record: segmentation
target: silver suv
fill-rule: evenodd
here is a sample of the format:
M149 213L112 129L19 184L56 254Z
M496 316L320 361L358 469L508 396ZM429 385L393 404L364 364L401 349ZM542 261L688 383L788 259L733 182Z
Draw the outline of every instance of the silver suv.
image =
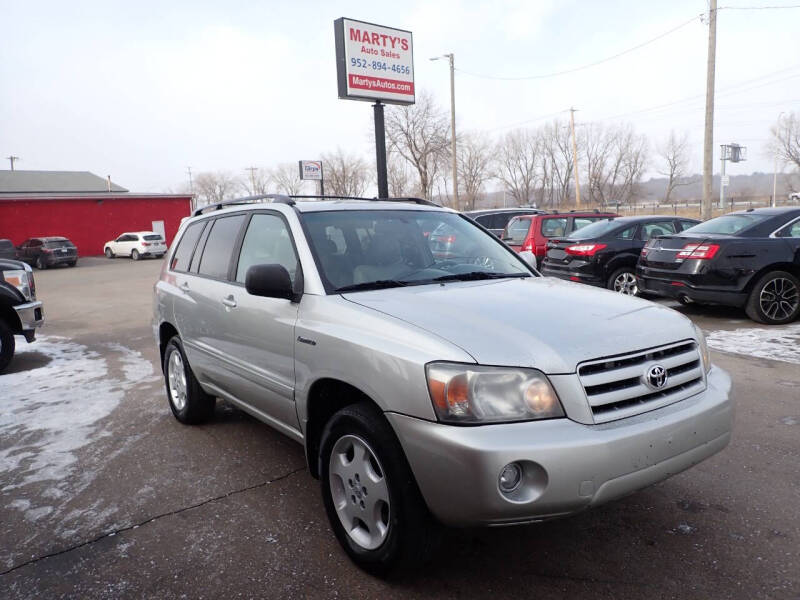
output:
M252 198L200 209L182 226L154 290L154 332L159 345L170 408L179 422L196 424L212 416L216 398L226 400L304 445L310 474L320 479L324 503L332 528L348 555L364 569L379 573L423 556L438 522L456 526L524 523L572 514L658 482L715 454L729 443L732 421L729 376L711 364L702 332L680 313L646 301L540 276L501 241L456 212L419 200L303 199L277 196ZM446 229L453 240L441 253L432 233Z

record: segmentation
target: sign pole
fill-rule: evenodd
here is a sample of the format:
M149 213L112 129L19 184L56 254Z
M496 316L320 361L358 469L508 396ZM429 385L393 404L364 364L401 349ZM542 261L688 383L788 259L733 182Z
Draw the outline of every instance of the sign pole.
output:
M388 187L387 165L386 154L385 134L384 113L384 106L379 100L373 106L374 112L377 175L378 198L389 198Z
M320 196L324 196L325 195L324 186L324 166L322 162L320 162L320 178L319 182L320 186Z

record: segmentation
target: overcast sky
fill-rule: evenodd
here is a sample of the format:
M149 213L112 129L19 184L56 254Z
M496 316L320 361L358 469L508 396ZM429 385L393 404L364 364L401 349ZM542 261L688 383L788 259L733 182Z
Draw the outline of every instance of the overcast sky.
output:
M702 151L707 29L698 19L653 43L602 65L557 77L511 81L475 77L467 73L498 77L520 77L552 73L584 65L621 52L688 22L706 9L706 0L483 0L434 0L383 2L303 1L111 1L32 2L0 0L0 155L19 155L18 169L89 170L138 192L178 189L186 180L187 164L196 172L222 169L244 174L243 168L312 159L339 146L374 160L370 104L337 99L333 20L343 16L413 31L417 89L430 89L444 108L450 103L447 61L431 62L429 56L455 52L457 116L459 130L486 130L496 136L522 123L533 127L574 105L577 123L628 121L656 142L673 130L689 132L693 148L693 169L700 172ZM720 11L718 24L715 171L720 143L739 142L749 147L749 162L730 167L730 174L772 170L772 161L763 150L772 125L781 111L800 110L800 10L726 10ZM790 4L789 0L720 0L721 7Z

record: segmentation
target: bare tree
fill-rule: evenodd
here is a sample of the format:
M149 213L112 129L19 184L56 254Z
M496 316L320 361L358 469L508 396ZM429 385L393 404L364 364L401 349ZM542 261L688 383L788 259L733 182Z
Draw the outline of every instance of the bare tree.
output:
M800 169L800 116L792 112L777 121L771 128L773 150L776 151L779 158L786 163L793 163L796 168Z
M290 195L299 195L303 188L303 182L300 178L298 165L294 163L282 163L271 170L271 177L272 181L279 193Z
M233 197L240 186L240 179L227 171L217 171L215 172L204 172L197 174L194 178L193 186L198 200L197 204L200 205L218 203Z
M260 168L250 167L244 170L248 173L240 179L240 184L243 191L249 195L262 195L270 193L271 181L271 176L268 170Z
M325 188L326 194L342 196L363 196L370 181L371 172L365 160L359 156L346 154L340 147L335 152L323 154L322 159L324 171Z
M537 169L540 158L539 154L541 146L539 136L532 130L519 129L510 132L504 136L496 146L495 155L495 171L497 177L511 194L518 205L529 204L533 195L537 178Z
M629 201L646 168L648 144L645 137L635 133L631 125L622 125L606 127L596 124L588 124L582 131L582 144L586 161L589 197L590 202L605 204L621 203Z
M440 156L447 153L450 142L449 135L449 120L445 113L435 101L429 92L424 91L417 97L415 105L399 107L392 107L388 112L386 118L386 132L389 142L389 149L405 159L415 170L419 178L419 191L423 197L428 198L431 193L435 177L441 166Z
M414 195L416 191L412 180L412 176L408 169L408 162L395 152L389 151L387 154L387 177L388 181L389 195L393 197L408 197Z
M689 153L689 148L688 133L685 132L681 135L677 135L673 129L665 142L657 147L658 156L663 160L663 168L657 172L663 175L668 179L664 197L664 203L669 203L672 192L678 185L685 185L690 182L685 180L688 170L689 162L690 158Z
M476 200L481 192L485 183L492 177L493 146L486 135L478 132L470 132L462 136L457 136L458 142L457 165L459 185L461 192L462 204L464 209L475 209Z
M557 120L541 128L540 138L542 146L543 162L546 166L542 171L542 183L545 199L552 206L568 204L573 187L573 155L571 141L571 134L566 123Z

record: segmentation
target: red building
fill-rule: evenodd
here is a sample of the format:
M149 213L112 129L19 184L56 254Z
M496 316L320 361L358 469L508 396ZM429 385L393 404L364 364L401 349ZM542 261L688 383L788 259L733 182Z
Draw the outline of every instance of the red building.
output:
M103 254L104 243L127 231L140 231L151 230L163 233L168 244L172 242L182 219L191 214L192 198L187 194L135 194L107 180L87 172L23 171L0 171L0 238L9 238L17 246L30 237L49 236L65 236L77 246L80 256Z

